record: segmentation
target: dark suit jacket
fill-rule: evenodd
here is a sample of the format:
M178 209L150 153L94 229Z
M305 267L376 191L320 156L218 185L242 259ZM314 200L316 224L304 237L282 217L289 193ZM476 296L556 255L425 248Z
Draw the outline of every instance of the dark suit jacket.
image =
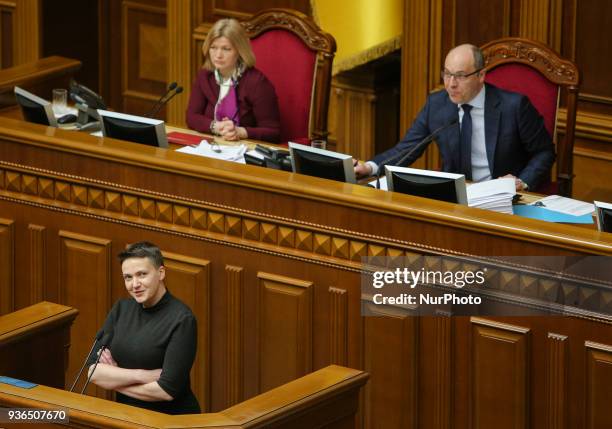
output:
M278 142L280 135L280 117L277 96L273 86L263 73L253 67L246 70L240 79L236 89L238 98L240 125L246 129L249 138L274 142ZM200 132L210 133L210 124L214 117L214 109L219 96L220 87L216 82L213 72L203 69L199 73L193 85L186 116L188 126Z
M490 171L494 179L509 174L519 177L533 189L550 179L550 171L555 159L554 147L550 136L544 126L543 119L525 96L515 93L502 90L492 85L486 84L485 107L485 145ZM386 164L392 165L397 162L417 144L438 128L458 118L458 108L449 98L446 90L430 94L424 107L404 137L397 145L383 153L376 156L373 160L377 165ZM440 132L436 140L443 160L442 170L446 172L460 173L459 124ZM404 165L410 165L424 152L425 148L416 151ZM391 162L383 162L391 158Z

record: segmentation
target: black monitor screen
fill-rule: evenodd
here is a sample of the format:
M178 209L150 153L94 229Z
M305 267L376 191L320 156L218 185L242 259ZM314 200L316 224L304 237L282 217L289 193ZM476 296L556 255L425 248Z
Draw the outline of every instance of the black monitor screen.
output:
M600 216L601 230L605 232L612 232L612 209L603 208L599 208L600 212Z
M344 182L347 181L344 168L344 160L324 155L294 149L293 154L297 174L298 173L323 178Z
M394 172L392 174L394 192L398 192L416 196L454 203L458 203L455 180L447 178L426 176Z
M16 99L22 110L24 118L26 121L43 125L50 125L48 116L44 106L26 98L18 94L15 94Z
M119 139L152 146L159 146L156 131L156 126L151 124L139 123L127 120L110 117L106 116L103 121L105 130L105 135L112 138Z

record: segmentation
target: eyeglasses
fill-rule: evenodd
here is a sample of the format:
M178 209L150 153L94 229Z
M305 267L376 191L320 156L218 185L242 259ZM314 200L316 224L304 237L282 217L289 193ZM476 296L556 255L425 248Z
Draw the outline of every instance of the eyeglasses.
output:
M454 77L457 82L462 82L466 80L471 76L476 74L483 70L482 69L478 69L473 72L467 74L463 73L451 73L445 70L441 70L441 76L443 80L449 80Z

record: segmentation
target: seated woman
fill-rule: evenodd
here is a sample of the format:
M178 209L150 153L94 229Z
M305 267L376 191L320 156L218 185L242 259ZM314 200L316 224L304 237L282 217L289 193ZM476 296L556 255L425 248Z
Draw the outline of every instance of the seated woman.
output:
M255 57L252 51L249 40L242 26L235 19L221 19L211 29L203 45L204 64L195 81L192 90L187 111L187 123L190 128L206 133L211 132L222 137L226 140L236 140L248 138L273 142L278 142L280 134L280 119L277 96L273 86L263 73L255 68Z

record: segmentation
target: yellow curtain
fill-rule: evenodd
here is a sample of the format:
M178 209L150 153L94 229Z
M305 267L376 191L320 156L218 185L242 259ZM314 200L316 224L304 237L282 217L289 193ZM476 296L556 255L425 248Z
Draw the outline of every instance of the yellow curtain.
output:
M322 29L332 34L337 41L337 51L334 63L334 74L344 71L377 58L399 48L402 29L403 11L403 0L311 0L314 19Z

